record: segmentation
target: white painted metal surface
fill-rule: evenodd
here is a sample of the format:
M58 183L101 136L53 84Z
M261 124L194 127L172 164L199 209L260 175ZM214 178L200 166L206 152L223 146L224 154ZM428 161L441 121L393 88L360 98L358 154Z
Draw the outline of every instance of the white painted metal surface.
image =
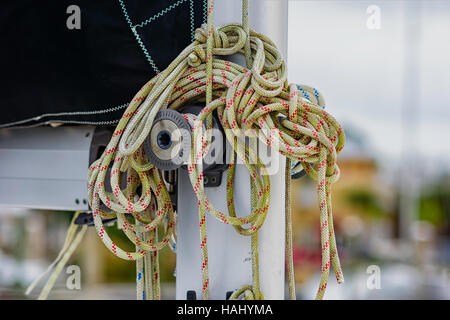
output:
M272 170L278 167L275 174L270 176L271 186L271 193L269 211L264 225L259 232L259 251L261 288L266 299L284 299L285 242L285 214L284 210L285 186L284 172L285 166L285 158L274 152L271 160ZM210 287L210 299L225 299L226 292L236 289L243 285L252 283L250 241L250 237L241 236L229 225L224 224L208 214L207 219ZM186 299L187 290L196 290L197 299L201 299L201 259L199 225L197 202L188 178L186 170L179 170L178 183L177 260L176 299ZM250 24L251 28L270 37L277 44L286 58L287 46L287 18L288 0L250 0ZM235 199L238 216L247 215L250 211L250 184L248 171L242 164L236 168ZM241 0L216 0L214 22L216 26L234 22L241 23ZM226 213L226 191L225 186L226 174L224 172L222 186L206 189L206 193L212 203L219 209ZM239 63L243 63L244 59L234 60Z
M78 127L44 127L21 129L0 129L0 206L19 207L55 210L88 210L87 197L87 171L89 164L89 152L94 130L94 126L82 126Z

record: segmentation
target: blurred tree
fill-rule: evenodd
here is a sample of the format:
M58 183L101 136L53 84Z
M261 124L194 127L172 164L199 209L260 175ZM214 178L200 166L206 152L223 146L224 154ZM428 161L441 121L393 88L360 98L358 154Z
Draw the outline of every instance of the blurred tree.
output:
M384 211L381 205L380 201L374 191L366 189L350 189L345 191L345 198L346 202L356 210L360 211L362 214L366 214L373 218L380 218L384 216Z
M428 186L424 189L420 198L419 207L419 220L427 221L438 227L445 234L449 234L450 216L450 184L448 176L445 176Z

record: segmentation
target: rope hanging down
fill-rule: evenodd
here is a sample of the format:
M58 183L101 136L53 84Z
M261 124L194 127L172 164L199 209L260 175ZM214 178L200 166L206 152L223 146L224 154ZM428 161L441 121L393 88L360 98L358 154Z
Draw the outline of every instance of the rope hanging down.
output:
M40 281L53 269L53 271L47 280L38 297L39 300L46 300L57 279L67 262L69 260L73 253L81 242L87 230L87 225L80 227L74 223L81 211L76 211L72 219L66 234L66 238L62 248L55 260L53 261L45 271L30 284L25 293L27 295L29 295Z
M238 142L244 131L259 130L258 138L270 147L277 148L282 155L294 163L293 171L304 170L317 184L320 213L320 223L322 250L322 276L316 298L321 299L324 294L331 265L339 283L343 282L334 233L331 205L331 185L338 180L340 172L336 162L337 155L342 149L346 138L339 123L323 109L324 103L322 96L308 86L289 85L286 79L286 66L279 51L270 39L249 29L248 35L240 24L231 24L215 29L212 24L213 1L208 0L208 25L195 31L195 39L167 68L144 85L134 97L118 124L104 154L89 167L89 200L97 233L108 249L120 258L137 261L138 298L160 298L159 287L158 250L175 241L174 229L176 218L168 191L159 171L149 161L143 147L157 113L166 108L177 110L185 104L204 101L206 105L198 116L185 115L192 128L192 145L188 167L189 177L198 200L202 258L203 299L207 299L209 295L208 258L205 218L207 212L226 224L231 224L240 234L252 236L253 283L234 292L231 298L263 299L263 295L259 288L257 234L266 217L270 199L270 181L265 167L255 152ZM228 141L234 148L227 174L227 197L228 213L221 212L209 201L204 192L202 158L206 155L211 144L210 130L213 111L216 111ZM249 215L238 218L233 199L235 165L237 156L243 161L252 179L252 209ZM115 218L128 239L136 245L136 251L130 252L124 250L111 240L102 223L102 218ZM248 53L247 68L216 57ZM105 180L110 168L110 192L105 190ZM126 187L121 189L120 182L126 174ZM132 223L126 215L131 215L136 222ZM112 211L102 210L101 203ZM309 93L309 101L302 93Z

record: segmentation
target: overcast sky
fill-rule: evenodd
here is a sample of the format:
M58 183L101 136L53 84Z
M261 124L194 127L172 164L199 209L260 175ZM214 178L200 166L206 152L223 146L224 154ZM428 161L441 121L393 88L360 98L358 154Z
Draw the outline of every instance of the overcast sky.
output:
M450 169L450 1L418 1L317 1L291 0L289 6L289 33L288 62L290 82L302 83L314 86L324 94L328 111L334 115L345 125L358 128L367 138L367 142L379 156L398 165L402 157L402 146L411 147L425 166L434 167L438 164ZM367 28L367 21L371 14L365 12L370 5L376 5L380 10L380 29ZM406 61L414 61L415 53L408 55L408 31L413 43L417 40L417 63L405 74ZM402 122L405 118L412 122L407 133L415 142L404 145ZM401 112L404 105L412 105L407 110L406 118ZM413 29L416 22L420 23L417 34ZM420 15L420 20L415 19L415 14Z

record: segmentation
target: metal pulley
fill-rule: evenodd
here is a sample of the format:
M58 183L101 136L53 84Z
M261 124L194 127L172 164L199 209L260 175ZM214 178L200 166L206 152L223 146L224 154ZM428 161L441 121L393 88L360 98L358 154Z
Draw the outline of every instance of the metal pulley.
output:
M168 109L160 110L154 120L150 133L144 142L144 149L149 161L155 165L158 169L165 170L174 170L182 166L189 156L191 145L191 130L187 121L176 111Z
M222 173L227 170L228 166L227 161L226 146L227 144L224 132L219 120L217 113L214 112L212 119L211 144L208 152L203 159L204 183L204 187L216 187L220 185L222 180ZM180 108L180 113L187 114L199 115L203 107L200 105L188 105Z
M199 105L190 105L182 108L178 111L168 109L160 110L154 120L153 125L148 136L144 142L144 149L150 162L152 163L159 169L167 171L174 170L184 165L190 156L191 146L191 127L181 114L189 114L198 115L203 108ZM204 178L205 187L220 186L222 172L227 169L226 158L226 140L219 121L216 115L213 118L212 142L213 146L203 160Z

